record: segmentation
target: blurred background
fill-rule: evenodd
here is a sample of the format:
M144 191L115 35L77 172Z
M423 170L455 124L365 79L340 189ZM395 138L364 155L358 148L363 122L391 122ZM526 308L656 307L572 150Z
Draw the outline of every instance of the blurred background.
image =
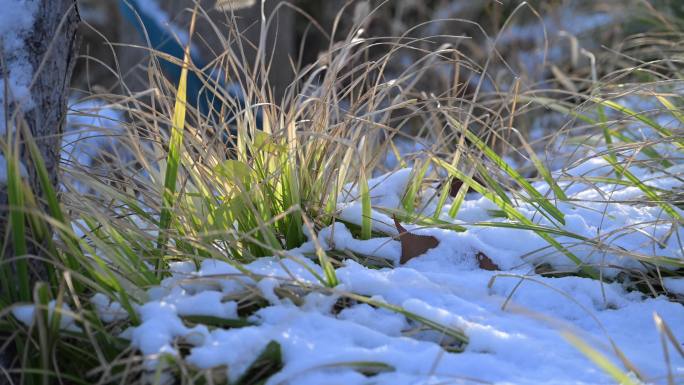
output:
M115 129L127 116L106 107L99 95L130 95L139 101L155 89L170 91L178 77L183 48L187 40L194 7L199 9L192 43L193 65L208 77L223 76L232 95L239 97L247 81L259 80L257 87L266 86L274 103L279 103L287 92L301 94L301 83L316 81L315 73L323 74L334 60L345 62L349 78L340 79L338 87L348 87L363 67L365 81L352 87L361 91L375 84L373 79L402 79L410 96L423 101L457 101L462 104L463 116L477 116L475 124L491 127L508 126L496 122L503 108L509 108L512 93L534 92L535 97L553 92L553 97L576 103L600 84L606 91L614 79L625 80L623 70L666 56L678 55L684 19L684 0L554 0L550 1L460 0L312 0L267 1L208 0L79 0L83 42L72 84L71 112L67 132L80 132L66 137L62 159L79 158L77 163L92 163L80 155L114 147L84 131ZM534 147L554 147L552 137L563 129L564 115L541 109L537 112L516 114L515 125ZM428 136L426 146L446 140L425 127L432 119L412 110L413 117L404 119L400 112L393 112L392 126L411 136L398 144L403 155L422 148L415 138ZM341 46L363 43L363 53L344 60ZM160 81L155 64L167 69L165 81ZM468 103L477 92L477 111L469 111ZM674 69L661 65L655 70L667 77ZM261 62L256 64L257 46L264 46ZM507 146L500 149L515 158L515 147ZM557 157L547 148L546 162L553 162ZM232 51L233 64L225 64L226 51ZM190 79L190 83L201 83L200 78ZM93 151L74 145L91 146ZM395 166L390 159L386 168ZM261 30L267 30L261 42Z
M301 0L280 1L266 0L264 6L265 17L270 24L267 42L272 63L269 81L280 96L295 77L294 63L305 67L336 43L346 39L353 24L362 23L365 27L361 34L365 38L426 38L421 47L430 51L444 44L451 44L461 52L464 66L461 76L468 77L467 63L482 67L488 62L490 79L482 84L485 89L505 85L518 78L524 87L549 81L570 84L559 76L589 78L591 73L589 56L579 53L583 49L595 54L602 72L621 67L619 61L609 65L600 61L607 48L625 50L633 47L619 47L619 43L635 45L646 42L623 42L624 38L640 32L677 30L673 20L684 15L684 2L676 0L627 1L621 0L586 1L578 0L531 1L525 5L520 1L416 0L382 1L328 0L323 1ZM169 29L187 33L194 0L79 0L80 12L84 21L81 57L73 83L75 90L110 91L119 84L121 75L130 89L145 88L148 44L139 27L147 16ZM242 2L246 8L230 11L230 7L217 7L217 0L203 0L198 3L203 10L193 42L199 56L209 63L225 48L222 41L231 29L237 29L255 47L259 42L261 3ZM444 71L435 70L420 81L420 87L437 94L453 84L452 58L445 58ZM415 63L421 52L414 46L401 55L395 55L388 72L399 74ZM133 7L142 17L136 21L121 13L125 7ZM241 43L248 63L254 60L254 48ZM379 57L387 52L389 46L380 44L372 51ZM647 61L646 51L639 54Z

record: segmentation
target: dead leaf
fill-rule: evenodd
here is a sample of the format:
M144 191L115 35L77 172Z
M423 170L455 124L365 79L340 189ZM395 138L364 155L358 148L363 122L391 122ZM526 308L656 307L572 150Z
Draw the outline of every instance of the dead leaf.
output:
M499 266L494 263L487 255L482 252L478 252L476 255L476 258L481 269L489 271L496 271L500 270Z
M435 237L431 236L420 235L409 233L399 222L395 216L394 218L395 226L399 234L399 239L401 243L402 255L399 263L403 264L416 257L423 254L429 250L438 246L439 242Z

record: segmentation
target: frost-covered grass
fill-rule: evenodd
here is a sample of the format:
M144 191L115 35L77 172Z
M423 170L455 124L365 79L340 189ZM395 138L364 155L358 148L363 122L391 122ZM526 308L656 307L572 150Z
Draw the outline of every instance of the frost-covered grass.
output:
M176 88L162 77L155 60L150 63L151 91L129 95L102 94L73 104L63 151L63 185L36 198L13 165L5 183L24 209L12 210L10 235L18 255L3 260L0 323L0 349L18 353L7 373L21 383L92 383L371 384L513 383L518 384L679 383L684 375L684 307L682 179L682 72L675 48L645 62L608 70L604 79L570 79L592 87L580 92L519 83L486 93L480 86L495 76L473 76L475 88L438 96L419 91L420 78L434 68L463 66L484 75L489 69L485 63L468 62L451 46L423 47L424 39L368 37L357 29L309 67L297 68L298 78L280 103L274 103L266 80L268 57L262 50L254 72L246 75L239 50L229 50L214 64L245 90L245 107L219 92L223 108L208 118L186 105L183 77ZM28 229L46 246L46 280L29 287L21 246ZM402 73L384 72L401 50L421 51L421 58ZM520 125L535 120L558 123L532 139ZM379 45L387 50L378 60L367 60ZM657 35L663 47L681 35ZM230 30L225 45L241 40ZM204 73L185 60L188 71Z

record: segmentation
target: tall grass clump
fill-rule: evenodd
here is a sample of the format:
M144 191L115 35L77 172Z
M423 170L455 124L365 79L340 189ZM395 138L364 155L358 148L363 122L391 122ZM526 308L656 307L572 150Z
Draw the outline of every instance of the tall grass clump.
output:
M266 50L260 47L254 64L246 63L241 53L244 44L239 31L232 29L220 37L224 50L213 63L214 70L195 68L187 53L182 61L160 55L149 60L149 90L127 94L102 94L86 96L85 100L101 99L124 118L107 122L120 128L112 134L116 148L107 148L89 164L78 164L76 156L63 159L63 179L59 190L46 184L44 196L33 196L18 176L9 142L7 148L13 246L18 257L18 280L11 269L3 268L3 283L18 282L19 286L3 292L0 328L3 334L2 352L16 352L5 375L22 383L48 383L59 380L76 383L147 382L141 356L118 336L125 328L140 323L135 308L147 299L146 290L159 284L168 274L169 262L190 260L198 264L207 257L225 261L252 277L243 265L263 256L288 257L287 251L312 238L316 242L316 231L338 219L337 202L348 199L357 186L363 193L365 219L358 236L371 237L369 178L384 160L383 154L404 124L431 120L432 101L420 100L413 87L425 71L454 49L440 46L398 77L387 78L383 70L398 50L416 50L414 39L369 38L357 26L348 36L334 42L315 64L291 63L296 79L277 102L267 81L271 63ZM38 260L50 270L46 281L28 278L23 249L26 223L36 228L49 246L49 260ZM348 297L404 314L408 318L466 342L461 332L396 307L350 292ZM210 113L202 113L188 102L184 78L192 71L204 81L203 95L212 98ZM321 287L303 290L332 290L338 283L333 265L338 262L319 245L311 258L321 265L325 274L319 277ZM110 323L103 323L91 298L97 293L121 304L124 315ZM178 82L163 77L159 60L172 61L184 69ZM237 83L246 97L241 103L222 90L221 83ZM28 303L36 307L29 327L17 315L26 313ZM375 61L366 61L368 51L379 48L388 51ZM213 23L203 10L196 9L197 22ZM223 79L205 75L220 70ZM39 153L32 152L35 162L40 165ZM48 211L36 202L47 202ZM4 257L4 268L13 260ZM71 112L87 116L90 112Z

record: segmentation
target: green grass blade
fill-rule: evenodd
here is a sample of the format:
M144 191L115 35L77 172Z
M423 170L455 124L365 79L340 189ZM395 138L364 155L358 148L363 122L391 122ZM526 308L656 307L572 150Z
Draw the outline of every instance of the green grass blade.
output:
M451 194L452 177L450 175L443 184L440 190L437 205L433 215L434 219L439 219L439 217L443 211L443 208L448 198ZM451 166L458 167L461 157L465 151L466 147L466 135L460 134L455 153L451 161ZM459 131L467 131L464 126L455 120L453 119L448 121L453 128ZM454 210L450 210L449 215L453 214L452 218L456 216L458 209ZM460 207L460 202L456 205Z
M359 175L359 185L360 195L362 206L362 216L361 237L363 240L367 240L371 238L372 234L372 224L371 201L368 183L366 176L366 173L363 167L361 167Z
M665 97L661 95L656 95L656 97L661 104L681 123L684 124L684 112L679 108L673 104L670 100Z
M18 299L22 301L30 301L31 297L29 272L26 257L28 252L27 245L27 237L24 211L25 207L22 190L23 190L23 182L20 173L20 162L17 156L19 152L9 151L6 155L8 202L10 207L9 220L14 256L21 258L16 261L16 266L18 277Z
M524 148L526 152L533 164L535 168L539 174L550 187L554 192L556 199L563 201L567 201L567 197L565 193L560 187L554 179L550 171L542 162L539 158L534 150L529 144L522 136L518 130L513 129L518 136L521 144Z
M287 152L283 151L281 159L281 166L285 171L283 176L284 192L286 196L282 209L287 209L290 207L302 207L302 185L300 185L300 173L297 167L297 152L300 145L297 135L295 123L289 123L287 129ZM305 239L303 232L303 222L301 217L301 213L298 211L287 218L286 243L286 247L289 249L300 245Z
M428 170L430 165L430 161L428 159L423 165L416 170L416 168L414 165L413 171L413 175L410 180L407 190L402 200L403 206L407 213L414 213L415 209L415 205L416 197L420 189L422 183Z
M606 145L610 152L607 156L611 158L615 162L617 162L617 156L612 149L613 145L613 137L607 123L607 117L605 113L605 109L603 105L599 104L595 107L597 108L597 112L599 124L603 133L604 140ZM616 173L616 178L620 180L621 175L618 173Z
M401 222L412 223L421 226L426 226L443 228L458 232L463 232L467 230L467 228L463 226L432 217L425 216L418 213L409 212L404 210L383 207L376 210L395 217ZM391 233L386 235L392 235Z
M530 195L531 202L530 203L542 209L562 224L565 224L564 214L559 210L512 167L506 162L492 149L483 142L477 135L466 129L462 130L467 139L498 167L508 175ZM450 124L455 125L460 125L452 116L445 115ZM490 179L488 175L489 173L485 170L481 173L484 178Z
M453 200L450 208L448 213L451 218L456 218L463 202L469 190L469 186L467 184L463 184L459 189L456 195Z
M621 175L631 182L635 186L641 190L645 195L658 205L668 214L673 218L677 220L680 224L684 224L684 219L676 209L669 203L661 199L656 190L645 184L641 180L625 167L614 161L608 156L604 156L604 159L611 164L617 174Z
M664 138L674 138L675 136L673 132L666 128L660 125L656 122L648 117L644 113L640 113L623 106L618 103L608 100L593 98L591 100L598 104L606 106L614 110L629 116L638 120L652 128ZM674 142L680 149L684 147L684 141L678 140Z
M481 177L485 181L485 186L494 191L499 197L501 199L508 204L512 204L511 200L507 194L504 188L499 182L492 178L488 169L481 163L477 163L476 167Z
M432 161L441 166L451 175L461 180L471 188L493 202L503 210L509 218L514 219L529 227L535 224L528 219L511 205L502 200L497 194L493 193L448 163L438 158L434 157ZM593 268L585 265L578 257L545 232L539 231L534 232L564 255L583 270L587 275L598 280L599 275L597 271Z
M50 215L59 223L65 227L70 228L71 224L66 218L62 210L55 188L52 184L43 158L29 130L25 128L24 133L24 138L30 154L32 162L35 168ZM53 227L72 252L81 253L78 243L70 232L60 231L60 227ZM81 266L72 253L64 253L65 264L70 269L77 272ZM80 292L81 286L80 282L75 282L76 287L78 292Z
M164 179L162 209L160 219L160 231L158 239L158 248L160 252L159 258L156 263L156 270L159 272L162 266L163 255L168 237L167 232L172 222L172 211L175 201L176 189L176 185L180 163L187 106L187 81L189 61L189 44L185 50L183 65L177 91L172 122L172 130L169 145L169 151L167 157L167 165Z
M317 237L314 232L314 229L309 220L304 215L302 218L314 244L316 255L318 259L320 265L323 269L326 281L321 283L327 287L332 288L339 284L339 279L337 278L335 270L329 258L323 249Z
M548 108L554 111L572 116L586 123L594 125L600 125L600 122L565 105L551 98L517 96L522 101L533 102ZM669 161L654 149L650 147L645 147L640 150L651 159L657 160L663 167L670 167L674 164ZM613 137L625 143L633 143L634 141L624 134L616 130L608 130L608 132L604 132L604 136ZM612 139L608 141L612 143Z
M450 195L452 181L451 177L445 179L445 181L442 185L439 192L439 197L433 217L436 219L438 219L442 212L447 200Z

